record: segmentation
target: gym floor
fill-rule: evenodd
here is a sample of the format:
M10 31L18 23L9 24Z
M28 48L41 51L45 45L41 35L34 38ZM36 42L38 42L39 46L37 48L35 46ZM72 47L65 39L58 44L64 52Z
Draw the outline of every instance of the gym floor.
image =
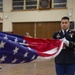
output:
M55 72L54 64L54 60L47 60L45 61L34 61L29 63L19 64L12 64L14 65L8 64L0 64L0 75L56 75Z

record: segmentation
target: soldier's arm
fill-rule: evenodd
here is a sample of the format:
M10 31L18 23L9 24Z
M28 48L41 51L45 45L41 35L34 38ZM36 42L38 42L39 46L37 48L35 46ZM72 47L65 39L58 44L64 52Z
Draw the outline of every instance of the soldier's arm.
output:
M75 49L75 33L74 31L73 40L74 41L69 41L69 47L74 47Z
M52 39L53 37L53 39L57 39L56 35L57 37L57 33L56 31L53 35Z

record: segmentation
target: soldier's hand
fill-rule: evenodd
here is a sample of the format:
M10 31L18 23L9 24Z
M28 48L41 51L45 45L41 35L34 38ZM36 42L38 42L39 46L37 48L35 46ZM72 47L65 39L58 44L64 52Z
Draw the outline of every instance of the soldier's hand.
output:
M65 38L62 39L62 40L65 45L68 46L69 46L69 41Z
M31 36L30 35L27 31L25 36L31 38L33 37Z

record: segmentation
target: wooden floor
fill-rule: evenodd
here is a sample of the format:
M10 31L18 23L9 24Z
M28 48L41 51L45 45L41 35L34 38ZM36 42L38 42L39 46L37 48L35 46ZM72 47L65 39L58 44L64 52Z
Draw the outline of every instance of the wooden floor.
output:
M41 61L33 62L22 64L17 64L13 65L9 64L0 64L0 68L3 68L1 69L0 70L0 75L57 75L55 74L54 61L52 60L48 60L46 61Z

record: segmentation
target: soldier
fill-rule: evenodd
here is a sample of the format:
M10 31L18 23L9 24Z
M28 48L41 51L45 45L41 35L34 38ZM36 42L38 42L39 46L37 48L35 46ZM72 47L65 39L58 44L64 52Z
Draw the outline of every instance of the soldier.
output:
M65 47L63 47L62 51L60 53L56 58L55 56L55 64L56 74L59 75L75 75L74 72L75 74L75 31L73 31L69 29L70 25L69 17L66 17L66 16L62 18L61 21L61 30L59 31L54 33L53 36L54 39L59 39L63 40ZM63 39L64 37L64 41Z

